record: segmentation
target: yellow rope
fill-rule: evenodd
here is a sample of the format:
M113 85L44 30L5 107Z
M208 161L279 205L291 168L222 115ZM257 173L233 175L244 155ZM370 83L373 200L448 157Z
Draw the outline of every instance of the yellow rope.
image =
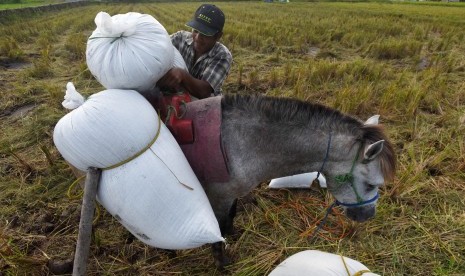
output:
M345 268L348 275L349 276L351 276L350 272L348 267L343 256L341 254L340 256L341 258ZM365 273L367 273L371 271L369 270L361 270L357 272L353 275L352 276L361 276Z
M343 256L341 254L340 256L341 258L345 268L348 275L348 276L352 276L350 274L350 272Z
M132 157L129 158L123 161L116 164L103 169L101 170L107 170L115 168L131 161L139 156L152 146L158 138L160 133L161 125L161 121L160 116L159 116L157 133L153 139L147 146ZM69 187L67 191L67 196L71 199L75 199L80 197L83 195L83 191L76 196L71 195L71 191L79 181L81 181L87 175L82 175L82 176L76 179ZM98 221L100 217L100 209L99 205L96 205L96 210L95 208L96 216L93 221L94 226ZM191 189L193 189L184 184L182 184Z
M83 194L82 190L78 195L74 196L71 194L71 190L75 187L75 185L81 181L86 175L82 175L73 182L69 187L67 191L67 197L70 199L75 199L80 198Z
M101 210L100 212L100 207L97 203L95 206L95 218L93 220L92 224L95 225L96 225L98 221L100 218Z
M129 162L140 156L142 154L152 146L158 138L160 133L161 125L161 120L159 115L158 118L158 128L157 132L155 136L152 140L148 145L133 156L116 164L102 169L103 170L108 170L113 169Z
M365 273L369 273L371 271L369 270L362 270L357 272L352 276L361 276Z

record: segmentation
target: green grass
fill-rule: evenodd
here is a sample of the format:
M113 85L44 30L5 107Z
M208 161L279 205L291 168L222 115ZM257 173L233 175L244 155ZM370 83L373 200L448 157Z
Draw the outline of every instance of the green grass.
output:
M14 9L18 9L23 8L41 6L55 4L59 3L63 3L65 1L59 0L20 0L16 1L12 0L13 1L1 1L0 4L0 10Z
M358 224L348 221L337 210L319 239L310 242L308 236L332 199L323 191L296 192L267 190L265 182L253 192L254 201L242 198L235 226L240 231L237 237L228 239L228 248L235 262L229 269L231 275L265 275L289 255L307 249L317 249L342 254L362 262L374 272L384 275L464 275L465 223L463 209L465 202L465 46L465 6L461 3L310 3L268 4L261 2L217 2L228 16L223 41L233 53L234 64L223 88L225 93L260 93L273 96L290 97L325 104L364 119L379 113L398 155L397 177L383 188L376 217L369 222ZM51 138L54 125L66 112L61 106L67 81L73 81L79 91L87 96L104 89L88 71L85 61L85 41L95 27L93 19L100 10L115 14L133 11L151 14L171 32L185 28L184 24L199 4L198 3L170 3L95 4L58 11L32 13L0 19L0 66L6 66L0 70L0 205L0 271L10 275L49 275L48 261L69 260L75 249L81 201L79 197L67 197L67 190L76 178L55 148ZM165 251L147 246L136 240L104 210L100 210L94 233L88 268L89 275L222 275L214 268L209 246L178 251L175 258ZM21 116L13 112L24 107L33 108ZM79 185L71 191L74 196L80 193Z

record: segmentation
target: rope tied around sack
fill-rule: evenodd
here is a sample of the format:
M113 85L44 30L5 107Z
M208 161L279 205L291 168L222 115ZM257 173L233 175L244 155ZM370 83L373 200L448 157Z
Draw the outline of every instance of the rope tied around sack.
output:
M356 272L355 274L351 275L348 267L346 262L344 258L344 256L340 255L341 258L344 265L344 267L348 275L349 276L361 276L365 273L368 273L372 271L369 270L361 270Z
M87 40L90 40L104 38L113 38L113 40L109 43L111 44L115 42L117 40L125 37L127 36L123 36L123 32L120 36L114 37L91 37Z
M133 156L116 164L102 169L103 170L109 170L123 165L135 159L151 148L151 147L155 142L158 138L160 133L162 121L160 116L158 116L158 127L156 135L148 145ZM165 164L162 159L162 161L167 167L173 175L178 181L181 185L190 190L194 190L195 189L186 184L180 181L173 171L169 168L169 166ZM151 151L156 155L155 152Z
M142 149L133 156L129 158L111 166L101 169L104 170L108 170L113 169L120 166L125 164L135 159L141 155L151 147L155 142L158 138L160 133L161 128L161 124L162 124L160 116L158 116L158 127L157 132L153 139L149 142L147 146Z

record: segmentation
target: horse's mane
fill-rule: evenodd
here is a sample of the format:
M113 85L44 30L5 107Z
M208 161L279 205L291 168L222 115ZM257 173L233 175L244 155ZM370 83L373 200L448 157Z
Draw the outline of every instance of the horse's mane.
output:
M337 127L339 131L344 131L351 132L352 129L361 128L362 122L356 119L343 114L339 111L320 104L301 101L297 99L273 97L258 95L236 95L225 95L222 100L223 110L232 109L238 109L243 112L250 113L251 116L261 116L271 122L291 122L295 124L301 123L307 126L314 127L320 129L327 129ZM340 126L344 129L339 129Z
M377 125L364 125L363 122L353 117L346 115L335 109L327 107L321 104L305 102L297 99L272 97L257 95L250 96L246 95L232 94L234 95L225 95L222 100L222 107L224 112L233 109L241 110L241 114L245 113L261 116L267 120L278 123L286 122L290 122L304 126L321 129L337 129L338 132L342 132L354 135L358 141L360 141L365 145L381 140L385 140L383 150L380 155L381 165L384 176L388 179L394 178L396 160L394 151L392 145L387 138L381 126Z

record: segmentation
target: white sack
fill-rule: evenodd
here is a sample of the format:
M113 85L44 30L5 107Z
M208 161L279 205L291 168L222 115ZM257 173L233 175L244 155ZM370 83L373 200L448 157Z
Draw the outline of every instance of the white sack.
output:
M67 108L68 109L74 109L80 106L84 103L84 97L75 90L74 85L70 82L69 81L66 87L67 89L65 93L64 100L62 103L63 107Z
M158 123L156 112L148 102L137 93L130 95L131 90L120 90L112 89L97 93L88 98L85 103L62 118L55 127L54 134L54 140L55 144L64 158L79 170L85 171L88 167L105 168L127 159L142 150L152 139L156 132ZM109 92L115 92L114 96ZM68 85L68 90L72 87Z
M96 15L95 22L97 27L87 41L86 59L89 70L106 89L133 89L139 91L144 91L152 89L160 78L172 67L174 60L173 46L166 30L156 19L149 15L132 12L111 16L107 13L101 12Z
M178 51L176 47L173 46L174 56L173 63L172 67L184 69L184 70L188 71L188 69L182 56L179 51Z
M273 179L270 181L269 188L310 188L313 182L317 177L317 172L309 172L311 173L306 173L284 177ZM325 188L327 187L325 178L320 172L319 181L320 187Z
M295 254L289 257L277 266L268 276L301 276L305 275L326 276L347 276L348 274L340 255L314 250L307 250ZM363 270L369 270L366 266L359 262L350 258L344 257L344 260L351 275ZM380 275L369 272L364 272L363 276L378 276Z
M173 61L172 68L180 68L185 70L188 71L187 65L186 65L184 60L179 51L173 46L174 57ZM141 94L147 99L154 99L160 97L161 97L161 91L157 88L154 89L142 91L137 91ZM195 99L194 98L191 94L191 100Z
M161 124L159 137L151 147L133 160L113 169L103 170L97 193L97 200L133 234L146 244L156 247L168 249L186 249L224 240L221 236L218 224L206 195L176 141L164 124ZM140 94L130 90L119 90L114 89L102 91L91 96L82 105L59 120L53 134L54 143L66 161L81 170L85 170L89 167L105 168L118 163L136 155L148 145L156 135L159 123L155 110Z

